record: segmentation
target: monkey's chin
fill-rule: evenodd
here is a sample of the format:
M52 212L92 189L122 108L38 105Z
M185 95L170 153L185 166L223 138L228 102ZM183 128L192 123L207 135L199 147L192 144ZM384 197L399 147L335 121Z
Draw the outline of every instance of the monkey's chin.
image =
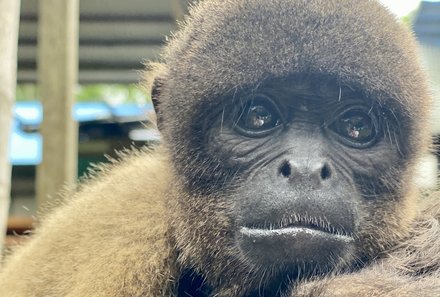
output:
M301 266L327 270L338 264L338 259L344 259L354 246L354 239L350 236L327 232L327 231L305 226L290 226L290 227L275 229L265 229L242 227L238 230L236 238L241 251L246 258L255 264L289 267Z

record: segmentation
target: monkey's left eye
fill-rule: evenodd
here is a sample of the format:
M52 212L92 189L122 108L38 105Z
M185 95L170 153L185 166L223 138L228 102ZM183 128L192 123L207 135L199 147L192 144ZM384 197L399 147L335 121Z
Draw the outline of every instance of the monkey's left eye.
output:
M234 118L234 128L240 133L250 137L262 137L267 135L282 124L281 116L279 110L276 105L271 99L264 95L258 95L248 99L238 110Z
M330 127L334 131L340 136L341 136L344 143L348 145L360 148L366 147L372 144L376 139L378 135L378 122L375 114L362 109L354 108L342 113Z

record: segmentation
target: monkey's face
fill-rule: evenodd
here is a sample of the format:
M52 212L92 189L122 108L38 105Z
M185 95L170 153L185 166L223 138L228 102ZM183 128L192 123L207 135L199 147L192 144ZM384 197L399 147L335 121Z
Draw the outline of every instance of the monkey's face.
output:
M336 268L347 268L371 255L369 249L377 254L384 245L391 244L391 236L384 237L388 216L397 221L396 207L404 208L400 180L395 177L395 172L402 172L406 164L400 151L401 141L397 118L391 111L367 98L360 92L338 84L324 77L296 76L287 79L271 81L219 98L214 105L200 106L200 122L195 125L203 137L196 159L204 161L197 165L188 160L189 168L193 172L183 171L187 178L184 192L194 193L185 199L178 197L177 236L184 248L183 257L213 270L217 277L236 275L256 275L265 282L282 275L289 278L327 272ZM371 236L366 241L363 233Z
M177 186L170 205L181 262L193 267L214 284L243 283L243 287L258 287L259 282L270 283L280 275L289 278L323 272L371 259L404 236L412 217L413 190L411 171L415 160L427 141L426 117L429 98L424 78L415 57L414 45L409 33L385 10L375 1L312 0L308 1L274 0L235 0L213 1L205 0L195 7L187 25L170 44L165 56L165 63L154 98L162 131L173 162Z
M358 234L364 223L364 218L372 215L368 206L368 202L392 193L382 183L391 168L399 167L398 144L389 140L397 134L397 126L390 113L364 97L361 92L357 92L324 78L296 77L286 80L269 82L251 90L247 90L226 99L226 103L220 105L217 118L208 130L207 149L210 155L215 154L222 165L221 170L236 172L236 177L229 182L231 189L230 199L234 202L233 216L234 242L243 260L252 266L263 268L300 270L304 273L330 269L344 261L352 259Z

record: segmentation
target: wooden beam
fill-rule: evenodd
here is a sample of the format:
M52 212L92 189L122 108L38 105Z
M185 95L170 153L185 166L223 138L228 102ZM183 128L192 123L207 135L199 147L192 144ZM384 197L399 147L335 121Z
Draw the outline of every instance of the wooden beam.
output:
M9 159L9 145L13 116L13 108L15 100L16 82L17 60L18 30L19 24L20 0L0 0L0 90L0 184L0 259L5 239L10 201L11 173L11 165Z
M40 90L40 95L43 105L43 122L41 128L43 139L43 160L37 169L37 206L40 212L45 212L51 207L59 192L65 185L72 185L76 182L78 128L72 117L73 104L78 72L78 40L79 0L39 0L38 53L37 57L38 73L38 79Z

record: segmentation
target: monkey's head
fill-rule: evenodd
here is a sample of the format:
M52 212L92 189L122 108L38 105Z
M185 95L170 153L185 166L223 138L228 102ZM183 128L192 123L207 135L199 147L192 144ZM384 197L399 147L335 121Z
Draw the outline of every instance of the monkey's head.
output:
M425 80L418 63L415 44L410 32L376 1L298 0L206 0L193 7L184 25L167 46L153 86L153 98L165 144L172 160L169 170L174 173L177 191L170 196L170 212L173 219L174 236L182 265L201 273L208 283L218 286L240 284L244 292L262 284L277 289L283 279L316 274L349 267L377 256L405 235L413 216L417 190L413 183L413 165L428 143L427 119L430 100Z

